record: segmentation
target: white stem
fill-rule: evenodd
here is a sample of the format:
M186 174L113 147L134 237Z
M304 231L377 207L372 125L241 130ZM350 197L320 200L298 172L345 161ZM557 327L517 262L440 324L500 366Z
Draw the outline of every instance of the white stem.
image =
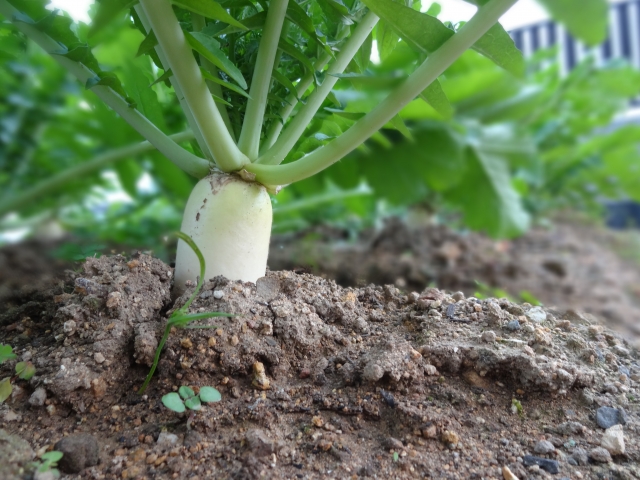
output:
M246 182L234 175L224 174L214 174L199 181L192 192L186 206L181 231L190 236L198 246L205 258L206 266L205 281L217 275L223 275L229 279L254 282L265 274L267 263L272 220L272 209L270 197L265 187L259 184ZM200 270L198 259L193 251L183 242L179 240L176 261L174 291L179 294L185 290L187 281L195 283Z
M253 161L258 158L260 137L271 79L275 59L281 32L287 9L288 0L271 0L263 32L258 51L254 72L251 83L250 95L238 144L239 148Z
M170 67L185 97L187 103L203 135L205 141L219 167L225 171L236 171L249 162L245 155L236 146L224 123L203 76L173 10L169 0L139 0L163 51Z
M307 102L295 116L295 120L290 123L272 147L261 156L257 163L266 164L277 164L281 163L297 142L337 82L338 78L330 74L340 74L345 70L362 45L368 37L379 19L373 12L369 12L358 24L354 32L329 68L322 84L312 93Z

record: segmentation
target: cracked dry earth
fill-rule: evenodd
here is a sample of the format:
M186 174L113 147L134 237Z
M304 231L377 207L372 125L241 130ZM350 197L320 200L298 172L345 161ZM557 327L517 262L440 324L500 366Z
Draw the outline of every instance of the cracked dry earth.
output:
M7 479L33 478L34 460L54 447L65 453L60 465L67 479L350 478L535 479L541 478L640 479L640 365L637 352L616 334L602 327L593 316L575 311L550 310L496 299L479 300L431 288L418 292L403 292L392 286L341 288L332 281L287 271L269 273L255 284L232 282L219 276L206 282L190 312L225 311L237 316L203 321L217 329L177 330L170 336L151 386L143 397L136 393L145 377L169 313L186 301L189 291L173 304L170 298L172 269L156 258L141 255L88 258L80 272L68 272L65 279L0 316L0 343L12 345L19 359L34 362L37 374L28 382L15 380L13 395L0 408L0 478ZM223 394L220 402L207 405L190 417L167 410L159 399L182 386L214 386ZM0 365L0 379L11 375L16 361Z

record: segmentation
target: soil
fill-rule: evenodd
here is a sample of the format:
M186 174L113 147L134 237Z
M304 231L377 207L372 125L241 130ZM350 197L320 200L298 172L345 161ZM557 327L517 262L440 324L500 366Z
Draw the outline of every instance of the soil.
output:
M429 285L452 291L461 291L470 296L479 291L487 296L498 296L498 288L521 302L533 298L547 306L563 309L574 309L591 313L640 345L640 234L632 231L626 234L612 231L572 219L561 218L551 227L534 229L518 239L496 241L477 233L461 233L442 225L412 227L397 219L391 219L381 229L365 231L355 241L349 240L347 232L323 227L274 238L268 264L275 270L300 270L336 280L342 286L360 286L372 283L379 285L393 284L402 289L420 291ZM491 288L478 287L477 281Z
M520 305L505 299L477 299L432 288L415 291L388 286L341 287L331 280L292 271L270 272L255 284L228 281L220 276L207 281L188 311L192 313L222 311L236 316L201 321L211 329L177 329L168 339L155 376L144 396L137 393L148 371L168 315L184 304L193 287L173 303L170 297L173 269L159 260L140 253L128 259L119 255L87 259L79 272L67 271L64 277L0 315L0 343L12 345L19 358L0 365L0 379L11 376L17 360L32 361L37 373L29 382L13 378L13 394L0 408L0 467L3 479L28 478L33 470L33 457L55 448L65 453L60 465L68 479L165 478L441 478L445 479L640 478L640 362L636 348L587 313ZM222 392L222 400L193 413L177 414L164 407L160 397L185 385L195 389L211 385Z

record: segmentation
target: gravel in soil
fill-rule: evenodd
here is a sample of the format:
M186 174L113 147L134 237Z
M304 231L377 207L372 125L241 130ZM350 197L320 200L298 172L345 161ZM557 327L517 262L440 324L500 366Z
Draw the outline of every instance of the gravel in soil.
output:
M404 292L393 286L340 287L334 281L288 271L270 272L255 284L229 281L219 276L206 282L189 312L224 311L236 316L202 321L212 329L180 329L170 335L151 386L143 396L136 394L147 373L168 315L185 302L190 291L173 303L170 297L172 269L161 261L141 254L131 257L115 256L86 259L81 272L68 271L64 281L0 316L0 343L13 345L19 359L33 361L37 374L28 382L15 380L12 397L0 407L0 462L3 479L23 478L34 468L32 459L55 447L65 453L61 467L69 478L103 479L308 478L441 478L445 479L640 478L639 426L640 368L637 351L619 336L576 311L562 312L496 299L480 300L432 288ZM177 414L162 406L161 396L182 386L218 388L223 399L194 413ZM0 378L12 375L14 360L0 366Z

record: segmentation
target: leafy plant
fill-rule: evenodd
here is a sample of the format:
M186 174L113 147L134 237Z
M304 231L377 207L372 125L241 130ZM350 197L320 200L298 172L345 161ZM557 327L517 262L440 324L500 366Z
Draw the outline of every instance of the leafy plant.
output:
M12 382L19 378L22 380L30 380L36 372L34 365L30 362L20 361L15 366L15 375L12 377L8 377L0 380L0 404L4 402L11 394L13 389ZM0 364L16 358L11 346L0 344Z
M200 387L198 395L188 386L181 386L177 392L172 392L167 394L162 397L162 403L169 409L178 413L184 412L186 408L196 411L201 410L201 403L217 402L221 400L221 394L217 389L207 386Z
M58 463L63 457L63 453L59 451L54 450L46 452L40 457L40 462L36 470L41 473L51 472L56 478L59 477L60 473L58 469L56 468Z
M524 73L523 57L497 21L517 0L475 0L479 11L470 21L459 25L444 24L417 4L385 0L321 0L299 3L295 0L201 2L197 0L144 0L129 2L102 0L98 5L91 27L72 27L69 18L44 8L44 1L0 0L0 13L12 22L13 29L32 39L143 136L149 143L126 147L87 163L80 163L2 202L0 212L8 212L106 164L156 149L182 171L200 180L187 203L181 230L198 243L206 260L206 276L222 275L251 282L264 275L272 215L268 193L316 175L363 145L370 137L373 144L391 144L379 129L421 141L406 124L406 110L419 105L437 119L449 118L453 111L441 76L469 48L514 75ZM454 155L452 164L447 166L446 155L433 155L428 164L445 163L449 176L419 175L425 185L446 195L449 202L463 206L467 223L474 228L484 228L496 235L516 235L530 223L503 158L495 150L501 139L470 128L472 142ZM568 0L558 4L545 0L541 2L589 44L604 37L603 0ZM98 56L100 49L109 50L109 28L131 22L139 33L128 32L128 39L137 35L137 47L118 55L121 68L108 69ZM168 93L163 84L172 86L191 131L169 136L158 95ZM183 241L179 241L175 287L179 292L198 275L198 259ZM403 55L410 60L396 74L371 79L370 56L374 35L384 61ZM372 106L356 110L337 94L345 84L376 85ZM417 176L395 161L373 164L380 185L397 184ZM125 189L135 191L135 172L141 171L134 161L116 164ZM185 177L167 175L158 175L169 186L182 182ZM428 147L435 152L441 150L443 136L437 133ZM186 149L175 143L192 140ZM152 88L149 75L157 77Z
M173 312L169 318L162 337L156 350L152 366L143 384L138 393L143 394L150 382L157 367L162 350L171 332L172 328L184 328L191 329L202 328L206 329L217 328L216 326L200 325L196 326L190 324L195 321L215 317L232 317L235 315L219 312L210 312L191 314L188 313L188 309L193 301L199 293L205 280L205 261L199 249L192 239L180 231L174 234L186 243L193 251L197 257L200 263L200 274L198 277L198 282L192 294L183 306Z

